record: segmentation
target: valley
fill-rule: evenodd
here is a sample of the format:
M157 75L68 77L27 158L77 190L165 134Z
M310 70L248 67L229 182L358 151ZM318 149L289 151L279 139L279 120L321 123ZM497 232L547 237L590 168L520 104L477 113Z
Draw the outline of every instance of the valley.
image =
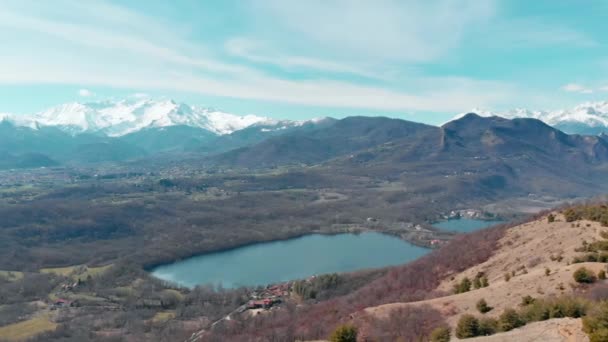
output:
M161 340L185 340L194 335L204 340L249 340L232 334L237 330L248 331L250 325L265 327L265 316L277 325L270 331L289 340L291 332L308 339L325 338L336 325L354 312L394 302L419 301L444 288L438 287L444 272L474 266L491 256L505 229L500 227L476 230L497 221L515 222L540 209L554 207L607 192L602 181L608 159L608 146L603 138L567 135L535 120L507 120L469 115L440 128L387 118L354 117L315 126L299 126L279 134L257 138L227 152L180 152L109 161L92 160L37 168L3 170L0 174L0 317L9 331L19 331L20 324L41 326L30 336L33 340L74 339L110 339L127 333L130 339L157 337ZM392 260L359 244L334 268L314 269L314 247L290 248L278 256L242 257L254 265L235 264L235 271L247 269L239 279L230 280L228 274L211 277L211 268L230 269L224 261L212 261L207 272L199 264L183 270L190 279L181 281L171 275L152 277L150 271L237 251L312 238L339 239L350 234L382 237L405 247L391 254ZM256 297L270 284L289 287L278 303L235 314L235 310L272 297ZM323 315L328 302L338 303L339 309L326 317L325 324L312 330L309 315ZM428 276L407 275L422 264L439 270ZM442 321L431 304L422 315L435 325ZM298 306L297 318L283 315ZM260 312L259 321L246 315L250 312ZM371 315L369 319L378 323L386 317ZM331 265L329 255L318 264ZM287 321L301 322L296 330ZM282 264L272 267L273 259L280 259ZM26 311L16 316L17 306ZM339 244L322 250L339 249ZM212 278L196 278L198 273ZM461 234L475 229L471 236ZM394 266L411 260L406 266Z
M608 50L607 1L410 0L354 1L240 0L224 1L60 0L56 1L0 0L0 342L608 342Z

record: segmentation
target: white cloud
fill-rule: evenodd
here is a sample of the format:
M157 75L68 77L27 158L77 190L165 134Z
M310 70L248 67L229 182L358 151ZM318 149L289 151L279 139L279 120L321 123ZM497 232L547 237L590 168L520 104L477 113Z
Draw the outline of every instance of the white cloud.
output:
M593 93L593 90L582 85L577 83L570 83L561 87L562 90L568 92L572 92L584 94L588 94Z
M607 86L603 86L598 89L601 91L608 91L608 84Z
M94 95L95 94L91 91L87 89L81 89L78 91L78 95L82 97L89 97Z

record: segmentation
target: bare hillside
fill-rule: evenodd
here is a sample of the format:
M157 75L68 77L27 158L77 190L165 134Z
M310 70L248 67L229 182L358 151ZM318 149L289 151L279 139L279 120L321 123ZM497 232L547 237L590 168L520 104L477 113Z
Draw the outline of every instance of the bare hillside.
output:
M590 242L603 240L599 233L607 229L599 223L584 220L569 224L561 214L556 214L556 222L549 223L546 217L509 229L500 241L498 250L486 261L457 274L452 275L443 280L436 290L449 294L442 297L411 303L393 303L364 309L368 313L379 318L387 317L396 308L429 304L444 315L449 325L455 327L460 317L464 314L481 315L475 305L482 297L493 309L484 315L497 318L506 308L517 308L522 301L522 297L529 296L536 298L569 294L579 287L574 280L573 274L579 267L585 267L596 273L605 268L605 263L589 262L572 264L574 257L582 255L576 249L582 247L583 241ZM488 277L489 286L454 295L454 286L464 278L474 279L479 273ZM537 326L543 326L548 335L541 340L561 340L552 338L560 324L545 322ZM573 337L580 332L580 323L574 324L567 323L571 330L575 330ZM503 341L498 333L488 341ZM523 328L540 330L532 325Z

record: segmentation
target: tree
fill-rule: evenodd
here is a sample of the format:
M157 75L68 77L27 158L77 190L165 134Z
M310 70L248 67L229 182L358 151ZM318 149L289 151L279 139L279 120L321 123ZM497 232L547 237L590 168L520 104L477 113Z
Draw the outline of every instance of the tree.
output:
M584 267L580 267L574 272L573 277L577 283L591 283L595 282L596 278L594 274L591 271Z
M493 308L489 306L488 305L486 301L482 298L477 302L476 306L479 312L483 314L484 313L486 313L492 310Z
M330 339L331 342L357 342L357 330L354 326L350 325L341 325L331 334Z
M456 336L459 338L468 338L478 336L479 332L479 322L477 318L468 314L464 314L459 320L456 329Z
M515 310L508 308L501 314L499 318L498 323L499 330L505 332L525 325L525 322Z
M440 327L436 328L431 332L430 339L431 342L449 342L451 338L450 333L450 329L447 327Z

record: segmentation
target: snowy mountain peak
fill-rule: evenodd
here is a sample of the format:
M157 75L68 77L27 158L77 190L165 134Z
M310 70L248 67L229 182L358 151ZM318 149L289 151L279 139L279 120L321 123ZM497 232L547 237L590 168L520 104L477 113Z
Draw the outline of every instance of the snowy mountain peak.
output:
M571 109L565 109L552 111L534 110L519 108L506 111L497 112L480 109L473 109L472 112L482 116L500 116L508 119L519 118L531 118L538 119L567 133L590 134L599 134L603 132L608 132L608 101L602 101L600 102L591 102L583 103ZM466 114L463 113L456 116L454 119L460 118Z
M45 126L55 126L74 134L89 132L98 132L113 136L121 136L147 128L183 125L204 129L220 135L228 134L260 122L268 121L268 118L252 115L240 116L211 109L192 106L172 100L155 100L147 98L130 98L125 100L113 101L108 100L86 103L68 103L57 106L30 116L18 116L4 115L0 116L0 120L8 120L19 126L28 126L33 128Z

